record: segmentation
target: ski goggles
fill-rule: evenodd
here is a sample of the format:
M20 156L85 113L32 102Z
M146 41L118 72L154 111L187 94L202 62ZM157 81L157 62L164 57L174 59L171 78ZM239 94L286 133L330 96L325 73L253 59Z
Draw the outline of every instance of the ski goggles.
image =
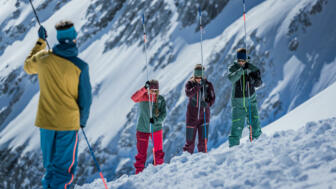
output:
M197 78L198 77L202 78L202 76L204 73L202 72L205 72L201 70L203 69L195 69L194 72L194 77Z
M243 59L239 59L236 61L241 62L245 62L247 61Z

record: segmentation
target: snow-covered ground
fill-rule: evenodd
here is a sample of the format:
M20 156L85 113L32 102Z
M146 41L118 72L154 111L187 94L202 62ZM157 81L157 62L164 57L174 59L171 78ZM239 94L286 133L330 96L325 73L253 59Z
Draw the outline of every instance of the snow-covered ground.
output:
M207 154L200 153L192 155L184 153L180 156L174 157L169 164L164 164L156 167L149 165L141 174L128 176L124 175L115 181L108 183L109 188L129 189L138 188L172 188L176 189L195 188L263 188L267 189L272 188L301 188L332 189L336 187L336 114L334 110L335 104L334 96L336 93L336 82L329 87L285 116L266 127L259 139L251 143L245 138L240 146L229 148L226 142L218 148L211 151ZM76 189L87 188L102 188L103 182L97 178L93 183L74 188ZM294 116L297 120L292 120Z
M185 153L172 159L170 163L155 167L151 165L138 175L124 176L113 182L108 183L109 188L129 189L138 188L172 188L176 189L197 188L201 189L208 188L282 188L286 189L291 188L322 188L331 189L336 188L336 118L317 122L311 122L297 131L292 130L275 132L273 135L269 136L265 134L261 135L260 139L252 143L247 142L239 146L227 150L228 146L227 144L206 154L200 153L193 155ZM76 187L76 189L85 188L102 188L103 184L101 180L97 179L94 183Z
M96 156L108 180L113 180L124 174L132 174L134 158L136 152L135 127L137 120L137 106L130 100L130 96L146 82L145 57L142 40L141 14L144 10L148 18L147 27L149 43L148 52L150 63L150 77L160 80L160 93L166 98L168 114L164 124L164 146L166 150L165 161L170 162L171 158L182 153L182 148L185 138L185 116L187 99L184 93L184 85L192 74L194 65L200 62L200 35L198 29L197 6L190 1L168 0L157 0L121 1L99 0L46 1L33 0L41 21L48 31L50 44L54 45L56 41L54 26L59 19L72 19L79 34L80 57L89 63L91 80L93 88L93 102L90 116L86 130L90 142L96 151ZM247 45L251 60L261 68L264 84L257 92L261 123L265 126L294 109L336 81L336 60L335 56L336 42L336 27L332 27L335 15L336 0L254 0L246 1L247 13ZM39 138L39 130L33 126L38 103L39 89L36 77L31 77L24 73L22 67L25 58L36 41L38 26L28 1L0 1L0 154L1 170L12 170L0 175L0 188L8 183L12 184L9 188L17 188L14 184L21 183L21 187L39 188L43 171ZM209 133L211 139L208 146L210 150L216 148L225 142L231 126L231 111L230 98L232 85L227 78L227 67L235 58L235 49L244 46L244 35L241 0L229 0L225 6L222 1L204 1L204 21L208 20L204 35L204 62L207 68L206 75L214 83L217 99L211 111L212 117ZM82 140L79 144L79 160L77 176L75 182L81 185L99 177L87 149L86 141ZM305 125L307 121L316 121L331 117L327 116L317 119L310 114L301 114L308 119L297 123L297 117L292 117L289 125L289 116L262 130L270 137L274 134L266 132L269 128L273 132L287 128L296 129ZM326 97L326 103L334 103L331 97ZM152 154L148 153L148 162L152 161ZM30 177L29 182L19 180ZM220 4L224 5L222 9L216 9ZM33 170L24 167L35 166ZM314 109L306 107L307 112Z

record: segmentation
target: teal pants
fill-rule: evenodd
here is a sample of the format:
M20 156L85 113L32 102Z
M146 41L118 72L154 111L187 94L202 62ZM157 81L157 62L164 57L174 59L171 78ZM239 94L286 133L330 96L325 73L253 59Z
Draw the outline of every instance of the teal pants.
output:
M72 186L77 165L78 143L78 131L58 131L43 129L41 127L40 132L41 141L41 146L43 157L43 164L46 171L44 176L42 180L43 188L46 189L48 188L53 189L68 189Z
M231 132L229 138L229 146L231 147L240 144L240 140L242 133L246 121L247 119L248 128L251 129L252 128L252 132L250 129L250 132L252 135L252 139L256 139L262 134L259 120L258 113L257 105L253 103L251 105L251 112L249 112L249 107L247 106L246 108L242 107L235 107L235 105L232 109L232 123ZM251 123L250 122L250 115L251 117Z

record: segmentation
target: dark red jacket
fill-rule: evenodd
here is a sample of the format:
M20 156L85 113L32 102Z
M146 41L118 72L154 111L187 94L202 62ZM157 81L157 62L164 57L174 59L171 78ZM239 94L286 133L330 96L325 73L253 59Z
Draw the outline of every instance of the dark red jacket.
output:
M205 97L203 101L203 90L202 86L192 79L186 83L185 90L186 95L189 97L189 101L186 116L186 125L189 126L197 126L204 123L204 108L205 110L206 123L210 123L210 107L214 104L215 100L215 94L214 89L212 83L205 79ZM199 106L202 106L200 107L199 120L198 117L198 112Z

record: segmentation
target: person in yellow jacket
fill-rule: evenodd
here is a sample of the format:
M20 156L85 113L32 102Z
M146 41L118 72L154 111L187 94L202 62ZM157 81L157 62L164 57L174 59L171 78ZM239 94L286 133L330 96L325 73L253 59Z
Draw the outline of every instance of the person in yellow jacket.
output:
M35 125L40 128L40 138L43 157L43 162L46 172L42 180L43 188L69 188L72 184L77 165L78 143L78 129L85 127L89 116L89 112L92 100L91 91L91 86L89 77L88 64L77 57L78 53L78 49L76 43L77 32L75 31L74 24L70 21L62 21L55 25L57 32L57 38L60 43L56 45L50 50L45 50L46 44L47 32L43 26L40 27L38 32L39 38L30 54L26 59L24 65L25 72L29 74L37 74L40 87L40 95Z

